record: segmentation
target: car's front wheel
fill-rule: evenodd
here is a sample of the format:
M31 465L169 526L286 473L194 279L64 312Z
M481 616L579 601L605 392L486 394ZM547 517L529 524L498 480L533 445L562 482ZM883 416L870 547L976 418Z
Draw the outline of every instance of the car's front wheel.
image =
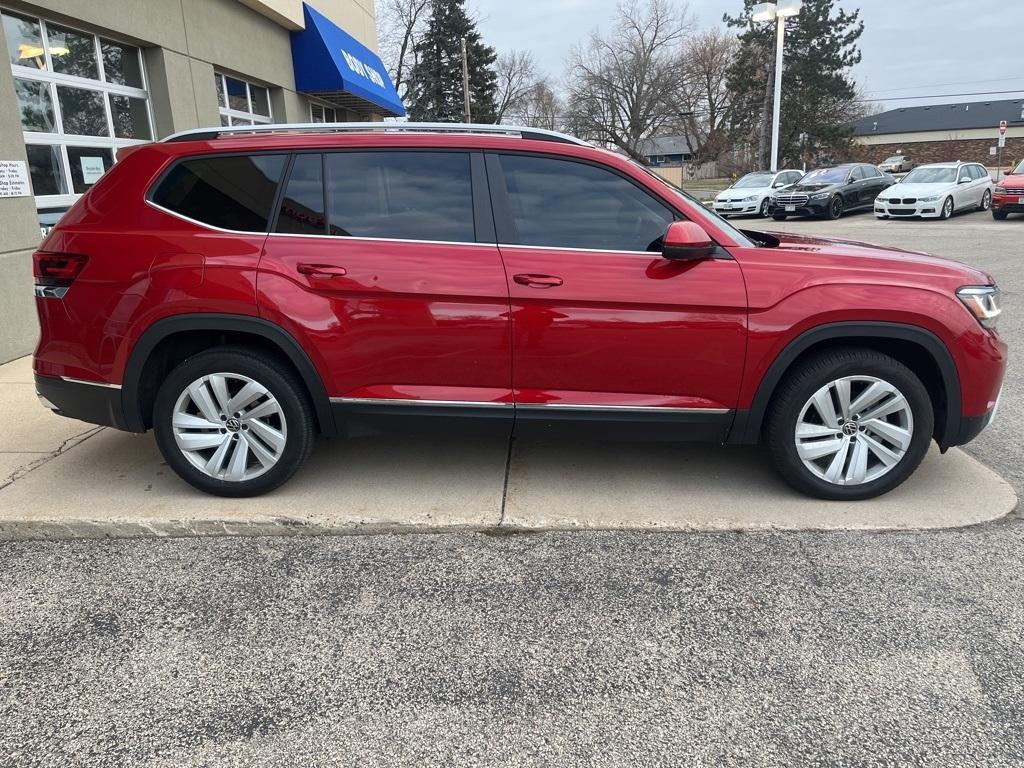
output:
M761 203L759 211L759 215L762 217L768 217L768 211L769 201L766 197Z
M946 198L940 211L940 218L943 220L947 220L952 216L954 209L954 201L951 196Z
M309 455L315 438L313 412L301 384L286 366L271 356L237 347L222 347L200 353L179 364L166 378L160 388L154 406L153 421L156 440L165 459L175 472L194 487L215 495L238 497L259 495L280 486L294 474Z
M826 214L827 218L834 220L841 218L844 211L844 204L842 196L837 194L830 200Z
M853 348L828 351L801 362L786 378L773 398L764 436L774 461L783 478L793 487L812 496L832 500L860 500L882 495L904 482L922 462L932 436L934 420L931 401L924 385L910 369L890 356L869 349Z

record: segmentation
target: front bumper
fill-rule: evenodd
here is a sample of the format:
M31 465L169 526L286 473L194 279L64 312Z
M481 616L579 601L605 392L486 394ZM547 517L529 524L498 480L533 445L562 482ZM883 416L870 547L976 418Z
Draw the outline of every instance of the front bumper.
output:
M991 206L993 210L1011 213L1024 213L1024 188L1011 194L994 194L992 197Z
M830 198L827 197L821 200L808 200L805 204L798 206L792 206L780 205L773 200L768 202L768 214L771 215L777 214L791 216L823 216L827 214ZM795 210L787 210L792 207Z
M59 415L98 425L107 426L123 430L127 429L123 411L120 386L97 384L64 378L36 375L35 380L36 392L42 404Z
M713 207L715 212L723 216L750 215L757 215L760 211L760 203L758 200L733 202L716 200Z
M874 204L874 214L879 217L905 218L914 217L940 217L942 200L926 202L918 201L912 204L899 203L895 204L888 202L881 203L876 200Z

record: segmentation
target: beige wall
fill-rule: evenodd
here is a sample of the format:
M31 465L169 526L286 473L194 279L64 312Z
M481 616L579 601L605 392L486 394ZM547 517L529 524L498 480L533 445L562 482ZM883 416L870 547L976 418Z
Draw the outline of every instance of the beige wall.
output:
M133 42L143 47L157 137L195 127L220 126L213 72L217 69L271 86L274 119L281 122L306 122L309 118L307 98L295 92L290 40L291 30L302 27L302 0L49 0L34 3L17 0L0 0L4 7ZM27 197L0 199L0 363L31 352L39 334L32 297L31 254L40 239L34 199ZM314 7L373 50L378 50L373 0L311 0ZM0 65L0 160L26 160L10 69ZM0 62L8 61L5 42L0 34Z

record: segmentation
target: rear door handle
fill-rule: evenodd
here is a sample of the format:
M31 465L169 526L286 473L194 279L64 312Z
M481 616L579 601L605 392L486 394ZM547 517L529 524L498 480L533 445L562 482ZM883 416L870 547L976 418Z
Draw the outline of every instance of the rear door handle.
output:
M344 276L348 273L345 268L338 266L321 264L299 263L296 268L299 273L307 276L319 278L330 278Z
M560 286L564 283L562 278L555 276L540 274L518 274L513 276L513 280L520 285L537 288L547 288Z

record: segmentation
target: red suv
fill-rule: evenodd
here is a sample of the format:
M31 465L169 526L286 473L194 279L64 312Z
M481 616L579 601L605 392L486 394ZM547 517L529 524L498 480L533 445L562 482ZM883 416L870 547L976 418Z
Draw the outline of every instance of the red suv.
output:
M1011 171L994 187L991 206L992 217L997 220L1005 220L1010 213L1024 213L1024 161L1022 161Z
M797 489L827 499L861 499L887 492L914 472L933 438L943 450L972 440L994 416L1007 349L994 330L1000 298L990 276L958 263L856 243L739 230L627 158L560 134L505 127L346 124L209 129L122 151L117 164L66 215L33 257L42 336L34 360L37 389L44 404L63 415L134 432L152 430L167 462L191 485L227 497L259 494L286 482L310 453L316 435L348 437L393 429L498 430L524 435L570 434L640 440L766 443L782 475Z

